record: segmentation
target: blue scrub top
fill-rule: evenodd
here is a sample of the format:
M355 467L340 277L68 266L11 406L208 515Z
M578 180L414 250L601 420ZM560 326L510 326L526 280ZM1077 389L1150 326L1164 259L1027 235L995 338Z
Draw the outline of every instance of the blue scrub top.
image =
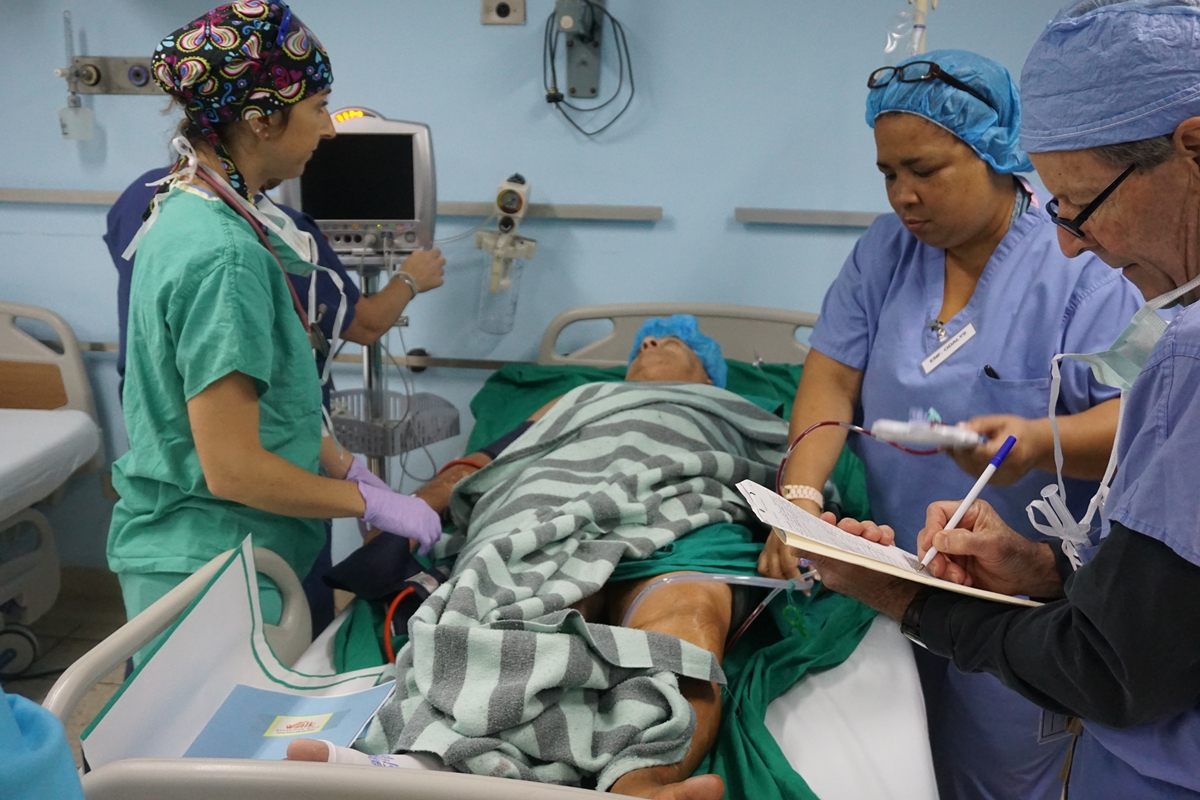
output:
M1143 301L1138 291L1119 273L1089 254L1070 260L1060 251L1055 227L1041 206L1033 204L1010 228L989 260L966 307L945 324L948 339L971 323L978 333L927 376L920 363L943 344L928 324L938 316L943 301L945 251L920 243L892 213L877 219L860 239L825 298L810 344L823 354L864 373L859 412L865 428L882 418L908 420L912 409L935 409L948 424L987 414L1012 414L1029 419L1048 416L1051 357L1061 352L1093 352L1108 348ZM870 504L875 520L893 526L898 545L913 552L930 502L962 499L976 481L946 455L914 456L867 437L851 435L849 444L864 461ZM1010 525L1031 539L1041 539L1027 519L1025 508L1055 476L1035 469L1010 487L987 486L982 495ZM1085 364L1064 361L1058 414L1075 414L1117 396L1117 391L1096 382ZM1070 507L1081 514L1095 490L1097 483L1066 479Z
M0 794L7 800L83 800L83 792L63 726L51 713L24 697L6 694L0 689Z
M948 339L971 323L978 334L926 376L920 363L943 344L927 323L936 318L943 303L945 252L919 242L893 214L878 218L859 241L826 296L810 344L821 353L864 373L858 421L868 427L879 418L907 420L911 410L935 408L946 422L955 423L986 414L1013 414L1031 419L1048 416L1051 356L1063 352L1092 352L1108 348L1143 301L1139 293L1122 275L1090 255L1068 260L1058 246L1056 228L1037 201L1016 220L991 257L967 306L945 325ZM986 673L962 674L949 661L917 652L937 779L942 796L1014 800L1057 800L1062 791L1058 773L1065 759L1067 741L1038 744L1041 710ZM975 482L946 455L914 456L872 439L851 434L849 444L863 458L873 518L895 527L897 544L913 552L929 502L963 498ZM1009 524L1030 538L1037 538L1024 509L1055 476L1036 469L1010 487L989 486L982 494ZM1117 391L1097 383L1085 365L1066 360L1057 412L1077 413L1117 396ZM1096 482L1066 480L1070 507L1080 515L1096 490Z
M1200 566L1200 475L1195 468L1196 453L1200 451L1200 304L1184 308L1173 320L1151 354L1126 399L1117 470L1106 505L1105 533L1111 520L1161 542L1185 560ZM1087 722L1073 768L1071 788L1073 796L1077 785L1085 787L1078 795L1150 798L1200 797L1200 705L1172 718L1119 730ZM1088 795L1088 787L1105 787L1106 794Z
M145 186L170 174L170 168L159 168L145 173L133 182L121 195L107 214L107 231L103 238L119 274L118 288L119 344L117 367L123 389L125 370L127 321L133 262L121 257L143 223L143 217L157 188ZM347 300L347 309L343 324L343 332L351 324L360 292L346 271L324 235L310 216L280 203L280 208L296 222L298 228L311 234L317 243L319 253L318 264L337 273L343 282ZM317 304L326 306L326 311L317 322L327 338L332 339L332 330L340 300L340 292L326 273L315 273L317 277ZM310 278L288 274L288 278L299 295L303 304L307 305ZM329 406L330 383L322 387L324 405ZM324 358L317 362L317 371L324 371Z

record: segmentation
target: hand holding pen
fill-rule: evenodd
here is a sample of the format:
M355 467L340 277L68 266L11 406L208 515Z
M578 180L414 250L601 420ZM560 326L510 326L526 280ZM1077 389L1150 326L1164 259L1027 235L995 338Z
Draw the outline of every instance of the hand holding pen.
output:
M1016 443L1016 437L1009 436L993 457L946 525L945 529L952 529L959 524L963 516L972 505L1006 457ZM931 547L925 554L918 571L923 571L938 553L936 548Z

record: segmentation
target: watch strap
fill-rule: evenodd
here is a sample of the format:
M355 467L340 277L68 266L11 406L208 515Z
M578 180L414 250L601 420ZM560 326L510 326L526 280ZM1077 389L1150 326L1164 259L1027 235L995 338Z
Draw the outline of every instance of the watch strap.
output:
M925 604L928 599L936 590L929 586L921 586L907 607L901 619L900 626L902 634L911 641L922 647L927 647L920 637L920 623Z

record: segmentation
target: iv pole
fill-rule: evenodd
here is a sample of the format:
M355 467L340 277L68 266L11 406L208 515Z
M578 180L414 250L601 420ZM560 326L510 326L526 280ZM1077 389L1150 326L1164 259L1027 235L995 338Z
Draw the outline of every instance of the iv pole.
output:
M936 10L938 5L938 0L908 0L910 4L914 5L913 18L914 38L913 47L914 55L926 53L926 22L931 7Z

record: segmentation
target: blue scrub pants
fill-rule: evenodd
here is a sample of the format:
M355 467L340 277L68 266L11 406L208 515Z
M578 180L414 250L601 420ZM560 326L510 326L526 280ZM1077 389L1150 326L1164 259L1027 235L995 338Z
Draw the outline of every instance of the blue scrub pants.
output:
M957 800L1060 800L1063 784L1058 778L1069 748L1069 737L1039 744L1037 738L1042 711L987 673L962 674L951 662L914 645L913 649L924 693L935 773L941 798ZM1078 794L1076 798L1088 798L1092 795Z

